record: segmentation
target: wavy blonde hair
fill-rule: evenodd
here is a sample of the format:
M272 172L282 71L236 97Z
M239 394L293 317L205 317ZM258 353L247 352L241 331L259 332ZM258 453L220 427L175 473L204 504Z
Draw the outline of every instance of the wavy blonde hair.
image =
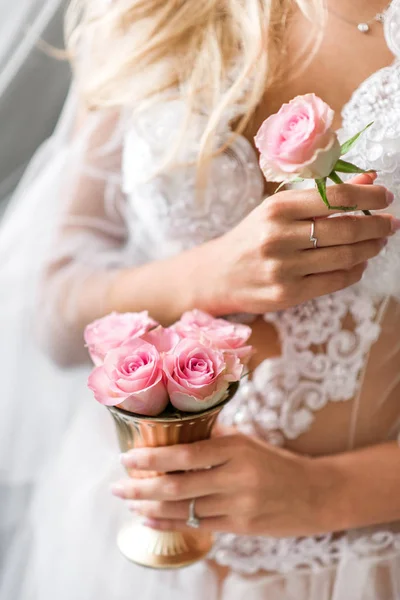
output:
M199 162L212 154L214 135L222 116L232 107L240 107L233 128L233 132L242 133L266 92L283 74L287 41L287 24L294 10L300 10L312 25L315 35L310 31L310 36L298 58L298 64L303 63L315 47L325 19L325 0L112 0L104 3L99 0L72 0L67 13L66 24L67 49L75 67L82 94L88 106L94 109L109 107L133 106L138 109L164 92L184 96L189 117L199 110L206 113L209 118L201 142Z

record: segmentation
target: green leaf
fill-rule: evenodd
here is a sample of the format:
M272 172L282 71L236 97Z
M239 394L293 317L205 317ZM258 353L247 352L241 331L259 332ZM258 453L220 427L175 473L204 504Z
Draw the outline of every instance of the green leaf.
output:
M368 172L365 170L360 168L353 164L340 159L339 159L335 165L333 170L342 173L349 173L362 174Z
M372 126L374 122L370 122L365 128L348 140L341 146L341 156L342 156L349 152L353 147L358 140L359 138L366 130Z
M323 178L321 179L316 179L315 182L320 195L327 208L330 209L332 208L327 197L326 190L326 182L327 178Z

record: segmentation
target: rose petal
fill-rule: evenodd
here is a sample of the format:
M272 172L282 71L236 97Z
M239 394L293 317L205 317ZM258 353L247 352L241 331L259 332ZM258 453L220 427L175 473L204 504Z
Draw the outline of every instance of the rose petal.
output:
M94 393L95 399L100 403L107 406L114 406L118 404L121 400L121 396L116 396L110 388L109 383L109 379L103 366L94 369L90 375L88 379L88 386Z
M176 391L170 394L170 400L174 407L185 412L198 412L206 410L220 403L226 395L228 387L228 383L220 388L217 392L203 399L200 399L192 395Z
M160 326L148 332L142 336L142 339L155 346L159 353L166 353L171 351L177 344L181 339L179 335L175 330L168 328L164 328Z
M159 381L152 386L136 394L132 394L122 402L121 407L130 412L148 416L156 416L163 412L169 403L169 399L167 391L162 381Z

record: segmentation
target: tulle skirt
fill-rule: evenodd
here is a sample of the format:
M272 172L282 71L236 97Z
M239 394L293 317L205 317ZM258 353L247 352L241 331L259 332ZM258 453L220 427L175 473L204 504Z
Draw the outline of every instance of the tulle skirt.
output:
M155 571L139 567L126 560L116 548L116 533L123 521L130 518L122 502L110 495L110 483L125 475L118 461L118 445L111 416L87 394L60 444L61 448L53 458L51 466L44 472L33 499L32 506L11 546L7 549L0 588L1 600L282 600L400 600L400 548L358 558L342 556L336 566L317 569L297 569L284 574L261 572L255 575L247 575L227 569L223 576L213 561L204 561L188 568L174 571ZM43 421L43 436L49 434Z

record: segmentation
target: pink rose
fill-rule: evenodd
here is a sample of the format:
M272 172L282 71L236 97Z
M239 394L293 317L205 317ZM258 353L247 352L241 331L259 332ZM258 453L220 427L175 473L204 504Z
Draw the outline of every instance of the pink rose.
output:
M148 416L155 416L161 413L166 407L168 403L168 394L163 379L162 360L159 353L155 347L140 338L136 338L129 341L119 348L109 351L104 360L104 364L94 369L89 378L88 385L93 392L97 401L107 406L119 405L127 411Z
M164 355L164 369L170 401L177 409L188 412L198 412L216 405L223 400L230 383L239 380L242 374L243 366L235 354L226 354L222 351L193 339L182 339L170 354Z
M105 356L109 350L119 347L126 341L133 338L139 337L157 325L156 321L150 318L147 310L140 313L126 313L122 314L114 312L102 318L95 321L86 327L84 335L85 341L94 364L98 366L102 364Z
M313 179L324 178L330 174L341 154L341 148L336 134L332 127L334 112L330 107L314 94L307 94L303 96L298 96L288 103L283 105L277 114L272 115L264 121L255 138L256 145L260 152L260 165L267 181L276 182L289 181L296 178Z
M217 319L202 311L196 309L189 312L184 313L179 321L173 327L182 337L201 340L208 339L214 347L227 352L234 352L240 359L243 363L247 363L253 353L252 346L243 346L248 340L252 332L251 328L245 325L230 322L224 319L219 318Z

